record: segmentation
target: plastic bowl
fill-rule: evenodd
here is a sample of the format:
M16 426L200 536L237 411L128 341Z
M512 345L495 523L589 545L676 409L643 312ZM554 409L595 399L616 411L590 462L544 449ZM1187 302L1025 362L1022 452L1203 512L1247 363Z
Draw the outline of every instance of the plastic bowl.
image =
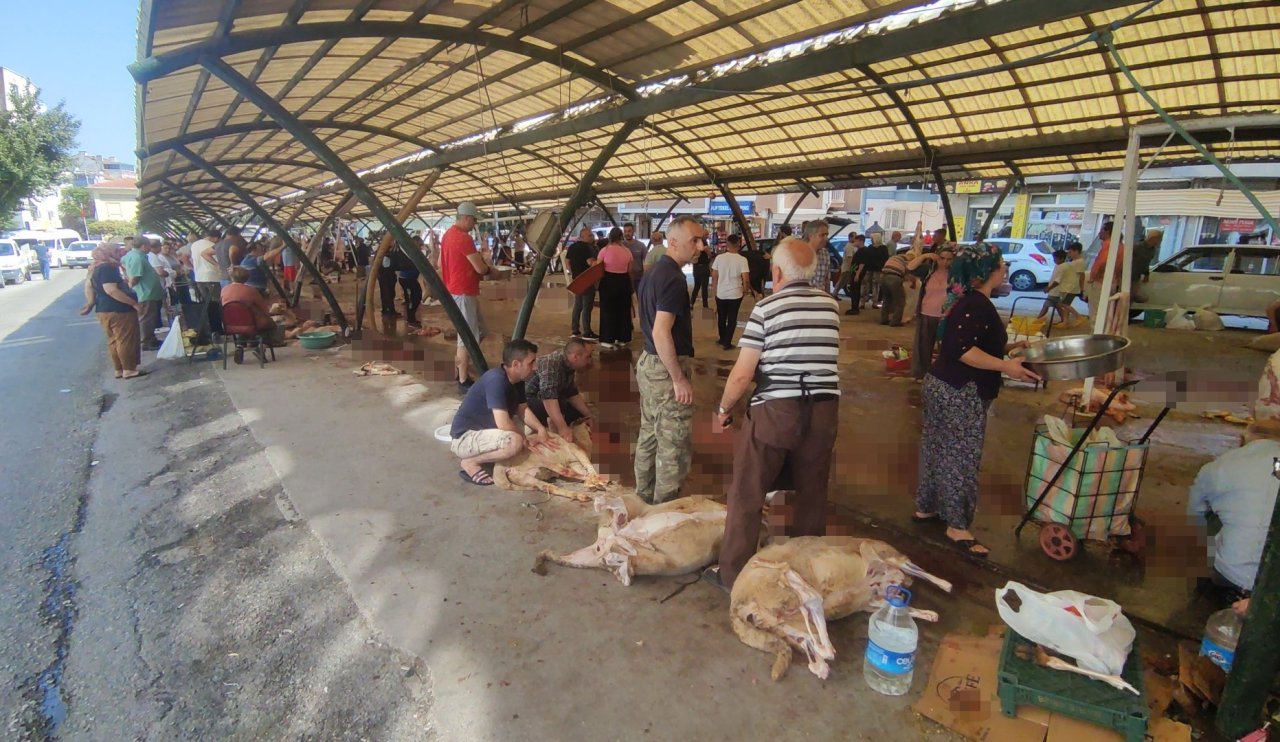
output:
M332 346L336 337L336 333L329 331L314 331L301 333L297 336L303 348L311 350L318 350L328 348Z

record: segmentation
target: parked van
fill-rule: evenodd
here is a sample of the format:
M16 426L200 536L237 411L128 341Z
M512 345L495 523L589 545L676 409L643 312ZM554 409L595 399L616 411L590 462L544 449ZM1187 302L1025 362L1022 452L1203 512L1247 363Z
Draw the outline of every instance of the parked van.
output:
M2 238L0 242L0 281L4 284L12 283L19 284L30 279L31 269L29 263L30 249L11 238Z
M73 229L61 229L41 231L35 230L18 230L7 236L30 249L29 256L31 270L39 270L38 256L35 248L37 244L43 245L47 248L50 266L56 268L65 266L65 250L72 243L82 239L81 235Z

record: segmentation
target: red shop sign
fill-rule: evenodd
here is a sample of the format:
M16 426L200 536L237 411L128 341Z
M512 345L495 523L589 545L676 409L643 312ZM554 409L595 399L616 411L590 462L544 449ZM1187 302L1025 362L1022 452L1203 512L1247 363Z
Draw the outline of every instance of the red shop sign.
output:
M1227 233L1232 232L1245 234L1254 232L1257 226L1258 220L1254 219L1225 218L1220 220L1219 229L1219 233Z

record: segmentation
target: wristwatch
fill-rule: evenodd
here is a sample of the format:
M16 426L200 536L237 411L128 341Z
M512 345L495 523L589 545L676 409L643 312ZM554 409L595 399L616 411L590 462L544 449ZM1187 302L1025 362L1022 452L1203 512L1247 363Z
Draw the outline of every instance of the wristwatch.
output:
M718 405L717 408L717 414L722 416L730 414L728 413L731 411L722 406Z

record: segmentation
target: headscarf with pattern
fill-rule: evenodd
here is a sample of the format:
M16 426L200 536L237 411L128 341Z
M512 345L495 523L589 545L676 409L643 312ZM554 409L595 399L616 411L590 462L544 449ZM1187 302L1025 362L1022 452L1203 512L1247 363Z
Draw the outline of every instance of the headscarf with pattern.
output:
M941 337L948 316L953 305L962 297L982 285L1001 264L1004 258L998 247L985 243L970 244L953 246L954 257L949 270L949 287L943 310L943 319L939 327L939 337Z

